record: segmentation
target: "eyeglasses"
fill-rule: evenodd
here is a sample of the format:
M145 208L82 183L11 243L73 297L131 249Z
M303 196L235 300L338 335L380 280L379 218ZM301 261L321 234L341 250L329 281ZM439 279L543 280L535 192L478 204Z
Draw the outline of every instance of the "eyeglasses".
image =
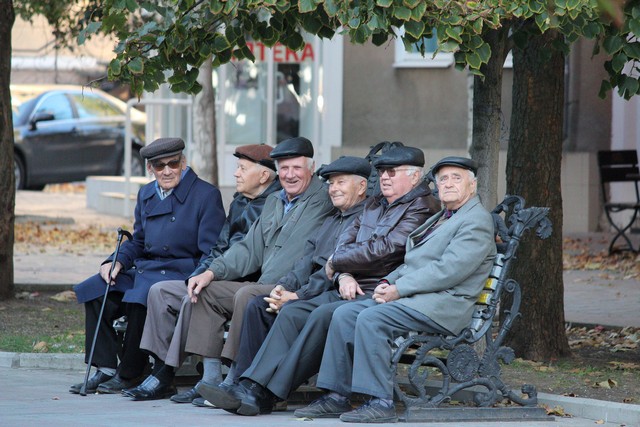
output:
M398 171L399 172L403 171L410 170L410 168L406 168L386 167L382 167L380 168L376 168L380 177L385 173L391 178L395 177Z
M179 169L181 164L181 158L178 158L165 163L164 162L154 161L156 162L151 162L151 165L155 171L160 172L164 170L167 165L171 169Z

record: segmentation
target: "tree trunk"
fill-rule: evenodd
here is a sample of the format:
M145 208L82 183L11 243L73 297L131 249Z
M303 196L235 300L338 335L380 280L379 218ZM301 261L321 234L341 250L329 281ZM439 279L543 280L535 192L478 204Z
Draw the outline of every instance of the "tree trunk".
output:
M10 88L11 60L12 41L11 37L15 16L12 0L0 0L0 301L13 297L14 291L13 256L15 208L15 187L13 141L13 130Z
M570 351L564 328L564 304L562 266L562 217L561 177L564 69L564 55L552 47L553 40L563 37L553 30L541 35L532 36L525 50L514 49L513 111L511 121L506 173L507 179L507 193L524 196L527 206L550 206L549 217L553 225L553 234L546 241L536 238L534 232L529 233L520 248L512 275L521 284L523 293L522 316L513 329L508 341L518 356L534 360L546 360L568 355ZM535 23L525 24L535 28Z
M472 143L469 151L472 158L479 163L478 177L478 194L484 206L491 210L497 203L498 158L500 146L500 134L502 127L503 116L501 108L501 94L502 88L503 66L507 50L507 41L508 27L488 31L483 40L491 46L492 54L488 64L481 66L484 78L476 76L474 80L473 103L473 122Z
M217 151L215 122L216 118L215 109L215 94L212 83L212 66L211 57L199 68L198 82L202 85L203 89L195 98L194 118L194 158L189 159L199 176L203 179L215 185L218 184Z

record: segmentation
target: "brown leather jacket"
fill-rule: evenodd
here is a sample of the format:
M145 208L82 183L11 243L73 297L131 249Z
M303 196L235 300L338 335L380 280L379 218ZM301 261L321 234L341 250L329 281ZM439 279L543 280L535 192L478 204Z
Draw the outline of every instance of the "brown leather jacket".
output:
M382 194L367 199L362 215L354 221L339 240L332 258L332 262L335 272L334 279L341 273L351 273L363 291L372 291L380 279L392 271L403 262L408 235L431 216L440 211L440 202L432 194L427 184L423 182L389 205Z

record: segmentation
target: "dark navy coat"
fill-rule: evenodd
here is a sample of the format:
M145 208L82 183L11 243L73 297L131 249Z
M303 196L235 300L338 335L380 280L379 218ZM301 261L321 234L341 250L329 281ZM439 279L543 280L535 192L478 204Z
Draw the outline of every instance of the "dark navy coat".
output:
M166 199L160 200L154 181L142 187L138 193L132 242L125 239L121 246L117 261L122 262L123 268L116 278L116 283L109 291L125 292L123 301L146 305L148 291L153 284L165 280L185 280L215 244L225 220L225 215L220 192L216 187L198 178L192 170L188 169L175 189ZM79 302L83 303L104 295L106 284L98 273L74 287ZM105 262L112 261L113 254Z

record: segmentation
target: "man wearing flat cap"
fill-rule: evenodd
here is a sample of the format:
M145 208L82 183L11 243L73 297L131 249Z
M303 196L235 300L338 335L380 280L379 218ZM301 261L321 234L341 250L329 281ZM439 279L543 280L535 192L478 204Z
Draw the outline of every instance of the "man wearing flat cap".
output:
M269 154L275 163L282 190L271 194L267 197L262 213L241 241L235 243L222 255L214 259L204 272L189 279L187 291L192 305L184 351L188 354L202 355L204 370L202 381L215 385L221 381L221 357L233 361L239 337L243 311L249 298L269 293L277 281L292 269L295 261L301 256L306 240L334 210L323 183L314 173L313 147L310 141L302 136L280 142ZM230 318L233 326L224 341L224 326ZM252 282L240 280L254 273L259 273L258 279ZM241 288L247 288L242 294L236 295Z
M232 388L216 387L199 387L201 394L215 406L234 411L243 415L253 415L270 413L276 400L286 400L289 394L318 371L327 331L333 313L338 307L371 298L379 279L393 271L403 260L407 235L439 210L440 206L423 179L424 156L420 149L404 146L397 146L387 151L374 161L374 166L378 169L381 193L366 200L363 212L340 237L336 247L325 266L325 274L336 286L308 300L283 305L270 331L248 369L242 373L240 383ZM327 173L326 167L322 172Z
M148 363L148 355L139 349L146 313L147 295L152 285L163 280L185 280L197 265L203 260L218 238L225 218L221 195L218 189L202 180L189 168L182 152L185 146L180 138L161 138L140 149L140 153L147 161L147 170L156 178L138 191L136 206L133 239L122 242L117 259L113 259L113 255L104 261L98 273L74 287L79 302L85 304L86 320L86 356L96 327L100 330L92 362L99 369L87 384L86 393L94 393L100 385L114 378L119 378L132 383L141 376ZM123 343L119 343L116 333L112 327L112 320L127 315L128 323ZM97 323L107 282L110 286L101 324ZM79 394L82 383L70 387L70 392ZM115 263L111 277L108 277L113 263Z
M329 186L328 192L336 212L325 220L321 226L308 238L302 257L296 261L292 270L285 276L279 279L270 294L257 296L250 300L245 309L238 350L224 383L229 386L237 382L237 378L250 364L276 318L276 314L283 305L288 302L308 300L333 287L333 281L326 276L324 269L327 259L334 251L339 238L363 210L367 187L367 180L371 173L371 167L367 159L348 156L344 156L321 169L320 176L328 182Z
M175 369L181 365L185 357L184 348L191 311L191 303L187 294L187 281L204 272L216 258L222 255L230 246L243 239L250 227L260 215L268 195L281 189L279 182L276 178L275 164L270 156L272 146L261 144L238 146L233 155L238 158L235 174L237 192L230 206L229 213L215 245L211 249L208 257L201 262L186 280L175 280L156 283L151 289L147 301L148 310L140 347L154 358L154 372L151 378L135 389L128 390L127 394L137 400L148 400L163 397L176 391L171 385ZM133 386L116 376L106 383L100 385L96 391L102 393L118 393ZM176 396L177 401L186 400L191 401L188 396ZM256 278L247 277L246 281ZM155 386L148 386L151 381Z
M345 422L369 423L396 422L397 417L393 401L394 374L391 363L391 343L398 337L413 331L433 332L448 335L458 334L470 321L477 299L490 272L496 252L492 217L481 204L476 194L476 161L461 157L446 157L435 164L432 169L444 208L412 232L407 239L404 263L380 280L371 298L340 307L334 313L329 330L316 386L329 392L310 405L295 412L297 417L338 417ZM368 402L353 411L349 401L352 392L370 396Z

